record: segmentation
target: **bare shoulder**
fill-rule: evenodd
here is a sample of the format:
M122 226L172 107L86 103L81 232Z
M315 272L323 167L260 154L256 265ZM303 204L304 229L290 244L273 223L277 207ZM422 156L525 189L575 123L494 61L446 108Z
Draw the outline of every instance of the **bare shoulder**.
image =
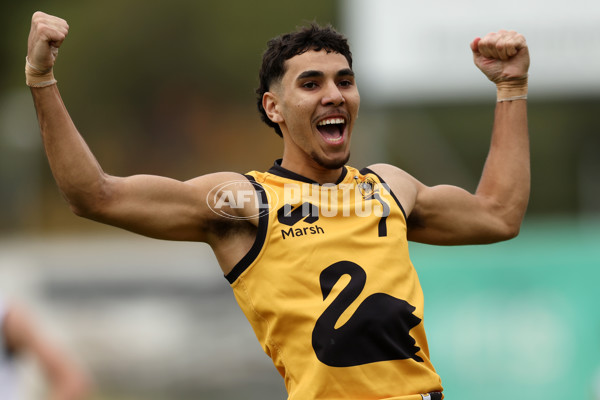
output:
M248 216L257 215L255 196L255 186L244 175L234 172L217 172L208 174L186 181L186 183L195 187L203 197L201 200L213 211L215 219L227 218L245 220L254 224L258 223Z
M378 163L367 167L378 175L386 182L390 189L398 199L402 205L407 215L410 215L413 208L414 208L419 188L422 184L417 180L405 171L393 165L382 163Z
M239 173L226 171L224 172L219 172L211 173L199 176L195 178L188 180L187 182L195 185L199 185L204 186L207 184L215 184L228 182L233 181L248 181L245 176Z

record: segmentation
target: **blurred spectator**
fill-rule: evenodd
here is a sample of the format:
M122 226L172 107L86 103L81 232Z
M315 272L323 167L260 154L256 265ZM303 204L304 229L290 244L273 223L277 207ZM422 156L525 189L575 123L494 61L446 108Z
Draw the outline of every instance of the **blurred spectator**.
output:
M35 323L29 313L23 306L6 302L0 296L0 400L19 400L17 372L16 367L17 359L23 356L31 356L39 366L44 376L48 389L46 399L53 400L81 400L87 398L90 391L90 386L88 378L72 360L60 349L46 337Z

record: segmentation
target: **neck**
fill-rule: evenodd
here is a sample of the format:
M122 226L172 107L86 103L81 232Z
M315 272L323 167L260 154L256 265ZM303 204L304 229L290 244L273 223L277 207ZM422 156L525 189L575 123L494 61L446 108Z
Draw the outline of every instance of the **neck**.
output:
M341 175L343 170L343 166L335 169L326 168L318 164L316 161L312 160L309 163L305 162L295 162L291 158L284 155L281 165L283 168L310 179L320 184L332 183L336 183Z

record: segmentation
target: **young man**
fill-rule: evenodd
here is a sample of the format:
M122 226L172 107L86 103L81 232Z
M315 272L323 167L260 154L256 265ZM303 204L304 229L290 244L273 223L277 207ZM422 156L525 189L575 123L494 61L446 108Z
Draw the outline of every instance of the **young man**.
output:
M222 269L264 349L284 378L290 399L442 399L442 384L430 361L423 323L423 294L408 255L407 239L436 245L490 243L517 236L529 197L529 151L526 110L528 51L524 38L515 32L491 33L470 43L475 63L497 87L498 100L490 150L476 194L449 185L427 187L398 167L378 163L360 171L345 165L349 158L350 140L359 109L360 99L352 69L352 57L345 38L332 29L313 26L273 39L264 53L258 103L264 121L283 137L283 157L268 171L242 175L225 171L182 182L155 176L114 177L104 173L73 124L63 104L52 73L57 52L69 29L64 20L38 12L32 18L25 77L32 91L46 151L56 182L73 210L78 215L155 238L206 242L212 247Z

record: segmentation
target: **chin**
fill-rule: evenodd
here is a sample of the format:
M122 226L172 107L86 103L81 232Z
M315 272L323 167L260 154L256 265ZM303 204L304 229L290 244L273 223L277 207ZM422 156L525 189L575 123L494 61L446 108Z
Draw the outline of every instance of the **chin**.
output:
M350 153L340 158L331 159L327 159L320 157L313 153L313 159L321 166L327 169L332 169L332 170L341 168L346 165L350 157Z

